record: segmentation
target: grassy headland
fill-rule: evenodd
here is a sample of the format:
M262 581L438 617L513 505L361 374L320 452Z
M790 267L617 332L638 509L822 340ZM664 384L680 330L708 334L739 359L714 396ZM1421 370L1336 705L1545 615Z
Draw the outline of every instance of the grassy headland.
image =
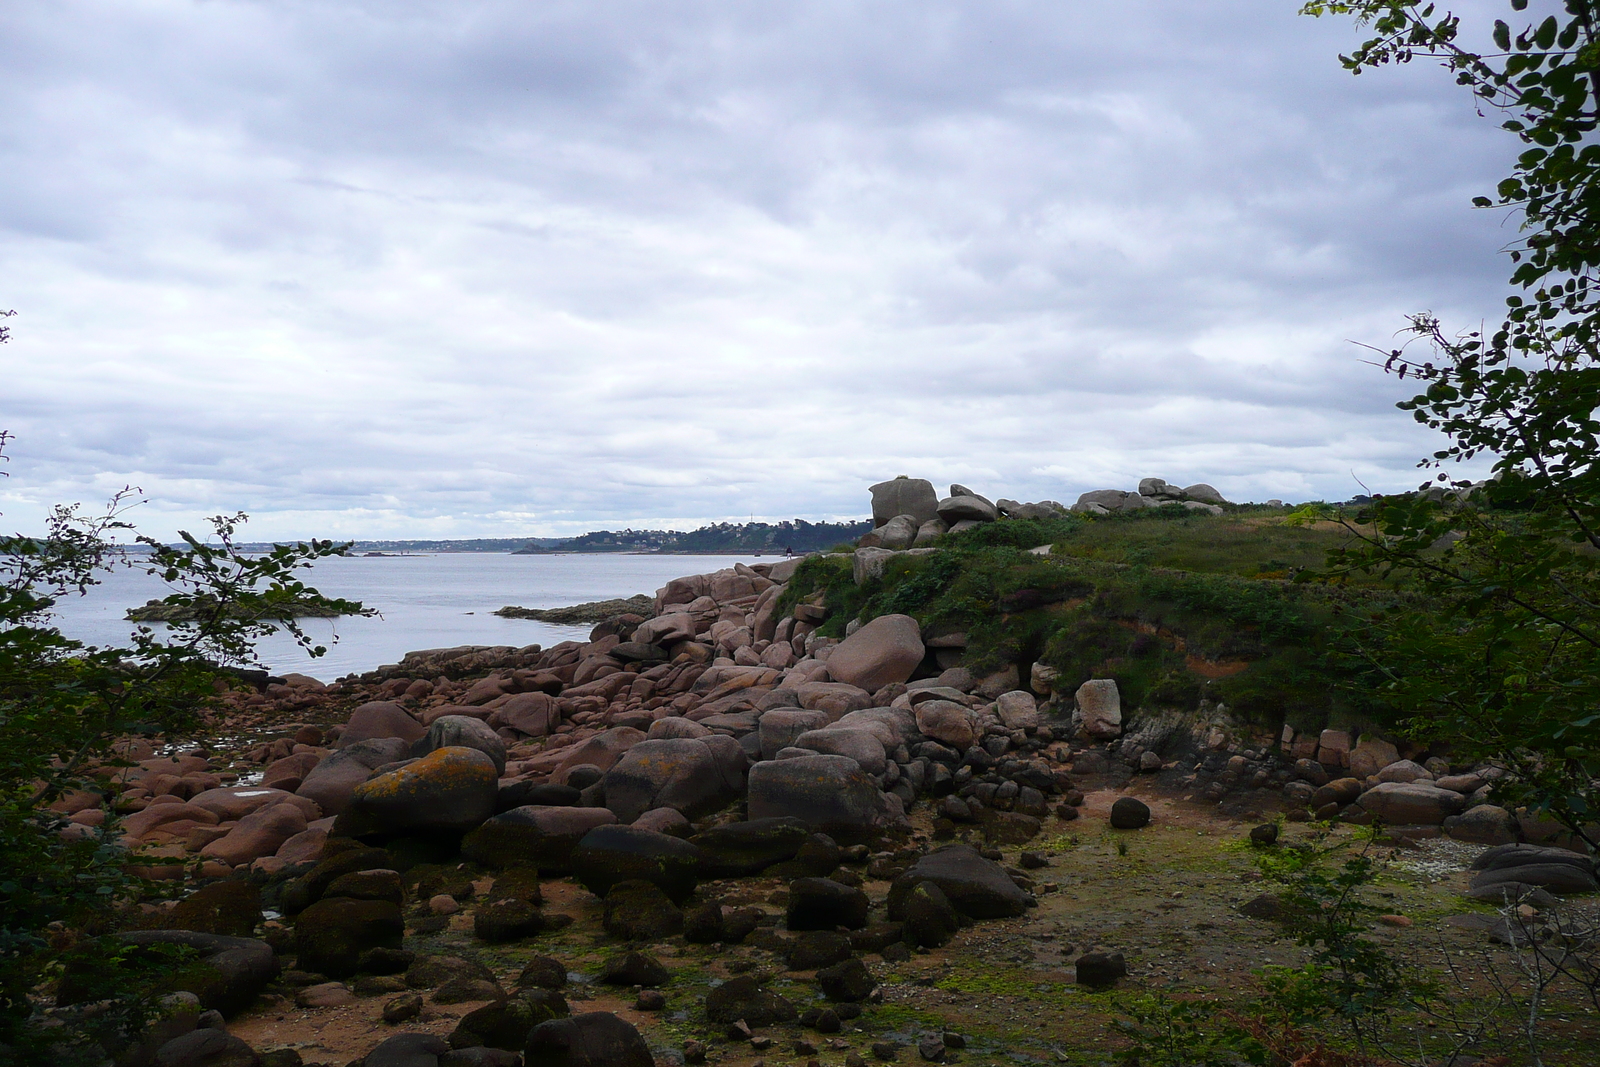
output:
M1127 709L1192 710L1205 698L1265 726L1286 720L1300 730L1383 718L1348 635L1366 613L1403 594L1380 584L1332 586L1289 581L1297 571L1317 567L1351 535L1336 523L1288 526L1284 510L1246 509L1217 517L1174 509L1153 509L1124 516L1000 521L943 538L941 553L892 557L881 576L856 585L848 554L820 554L803 562L783 598L789 604L820 596L830 612L822 631L841 635L848 619L908 613L933 634L966 634L965 664L977 673L1016 663L1024 680L1035 662L1060 671L1068 690L1089 677L1115 677Z

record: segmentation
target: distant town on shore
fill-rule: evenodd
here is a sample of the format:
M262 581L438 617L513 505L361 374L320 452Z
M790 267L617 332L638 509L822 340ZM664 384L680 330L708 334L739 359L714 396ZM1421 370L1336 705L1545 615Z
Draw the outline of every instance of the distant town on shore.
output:
M813 522L797 519L774 523L759 522L710 524L691 531L625 529L618 531L601 530L564 538L521 537L517 538L353 540L352 554L465 553L473 552L526 554L591 553L716 554L797 554L813 552L850 542L873 530L871 519L848 522ZM240 544L244 550L270 549L270 542Z

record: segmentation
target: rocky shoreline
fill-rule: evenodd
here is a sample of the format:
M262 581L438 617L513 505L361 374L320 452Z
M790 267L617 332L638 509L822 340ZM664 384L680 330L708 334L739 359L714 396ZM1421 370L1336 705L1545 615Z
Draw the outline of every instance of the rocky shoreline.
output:
M329 686L296 674L223 698L218 727L269 737L235 750L165 754L138 740L122 746L132 766L104 770L104 793L76 793L56 806L77 835L95 834L108 800L122 815L120 834L149 877L202 886L175 906L145 905L131 940L194 946L217 977L193 996L148 1062L289 1066L303 1061L292 1048L261 1055L200 1010L234 1014L263 996L290 996L307 1011L380 995L385 1033L373 1033L364 1067L457 1065L699 1063L717 1049L763 1051L781 1034L801 1058L832 1040L847 1064L895 1057L896 1042L830 1038L883 994L874 968L943 946L972 924L1025 917L1047 891L1032 843L1076 828L1088 792L1108 793L1107 830L1138 832L1152 821L1152 794L1221 816L1383 822L1396 842L1440 838L1500 847L1469 888L1481 900L1597 889L1593 861L1561 849L1556 827L1488 802L1494 767L1454 768L1441 756L1338 730L1261 737L1205 703L1190 714L1125 715L1115 681L1062 679L1040 664L1024 678L1015 663L978 677L961 664L961 635L930 635L906 614L851 621L843 639L818 634L829 613L821 597L783 598L799 558L673 579L643 609L608 614L584 640L532 646L436 648ZM627 1011L570 1012L565 967L540 955L527 960L511 989L471 960L424 946L452 928L486 947L558 938L577 918L617 947L600 981L634 990L636 1014L660 1010L671 945L751 945L808 979L807 994L783 993L762 973L729 974L696 1006L697 1034L653 1049ZM960 485L941 501L923 480L899 479L872 487L875 527L852 553L858 584L894 552L935 552L929 530L1065 511L1057 504L992 503ZM1123 945L1087 945L1064 964L1084 987L1109 986L1126 973ZM404 1031L423 1010L429 1004L475 1004L447 1034ZM1178 492L1147 478L1139 496L1218 509L1196 485ZM777 878L776 910L744 897L741 882ZM926 1037L923 1059L956 1058L963 1036Z

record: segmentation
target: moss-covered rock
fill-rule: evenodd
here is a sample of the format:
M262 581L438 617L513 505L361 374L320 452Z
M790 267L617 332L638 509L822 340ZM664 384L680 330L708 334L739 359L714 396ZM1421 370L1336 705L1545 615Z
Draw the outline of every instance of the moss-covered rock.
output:
M689 841L701 850L701 877L709 879L718 879L750 876L796 856L812 834L809 827L801 819L790 817L773 817L723 825L693 836Z
M342 897L367 900L384 900L401 907L405 901L403 885L397 871L385 869L370 869L341 875L330 883L324 893L325 897Z
M698 846L668 835L629 826L608 825L597 827L586 834L572 853L571 867L577 880L597 896L605 897L611 887L621 882L641 880L655 884L675 902L680 904L692 894L697 884L701 852Z
M382 849L357 845L352 848L344 848L327 855L309 871L285 884L279 895L279 910L291 917L322 898L328 885L340 876L364 870L392 868L393 864L389 853ZM330 850L335 847L335 841L329 841Z
M538 870L530 867L517 867L503 871L494 881L488 895L490 900L518 900L536 906L543 904L543 899Z
M538 908L524 901L507 899L490 902L478 907L473 916L474 935L481 940L494 944L510 942L533 936L549 928L546 918Z
M379 947L400 949L404 933L404 924L400 908L390 901L326 897L301 912L296 922L296 945L299 969L339 978L349 977L357 972L361 955L368 949Z
M683 931L683 913L661 889L651 882L636 880L615 884L606 895L603 920L604 929L612 936L626 941L651 941L675 935Z
M707 1017L711 1022L726 1025L742 1020L752 1027L760 1027L794 1020L798 1014L793 1004L781 995L769 989L755 975L744 975L729 980L709 993L705 1004Z
M542 1022L571 1016L569 1005L559 993L539 988L525 988L509 999L473 1010L463 1017L448 1039L451 1048L487 1047L515 1051L519 1051L525 1046L529 1032Z
M236 937L250 937L263 917L259 889L247 882L228 880L203 887L181 901L164 918L167 928Z

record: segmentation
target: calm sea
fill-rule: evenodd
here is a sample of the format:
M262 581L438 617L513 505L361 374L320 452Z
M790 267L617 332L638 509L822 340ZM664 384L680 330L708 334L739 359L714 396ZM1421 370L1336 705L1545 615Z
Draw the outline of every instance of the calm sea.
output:
M506 604L543 609L644 593L650 596L670 579L763 560L751 556L519 555L491 553L329 558L316 564L306 581L328 595L356 600L381 612L381 618L304 619L304 629L329 650L325 656L312 660L285 635L273 634L256 647L261 664L275 672L297 671L326 681L398 661L408 651L468 644L521 646L587 638L591 625L558 626L530 620L505 619L491 614ZM66 634L92 644L122 644L134 626L123 619L125 610L172 592L158 579L135 567L115 570L86 597L66 599L56 607L57 623Z

